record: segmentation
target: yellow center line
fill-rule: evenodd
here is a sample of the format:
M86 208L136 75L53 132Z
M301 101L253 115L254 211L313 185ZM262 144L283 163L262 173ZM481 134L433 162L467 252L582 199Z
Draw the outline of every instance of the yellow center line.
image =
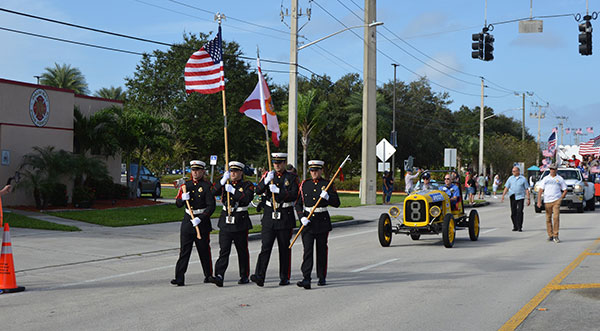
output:
M600 256L600 253L587 253L587 255L593 255Z
M598 288L600 288L600 283L584 283L580 284L571 284L555 285L550 286L548 287L552 290L560 290L577 289Z
M591 254L595 255L597 253L591 253L591 249L600 243L600 237L592 244L564 269L556 276L535 296L504 324L498 331L515 330L548 295L557 286L569 286L571 285L560 285L560 282L570 274L585 258L587 256ZM575 286L580 284L571 284Z

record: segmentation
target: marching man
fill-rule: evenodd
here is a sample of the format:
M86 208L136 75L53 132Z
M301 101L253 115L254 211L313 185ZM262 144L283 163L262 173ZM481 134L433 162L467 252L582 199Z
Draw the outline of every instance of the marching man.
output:
M316 260L317 264L316 269L318 279L318 286L326 286L327 265L328 249L327 245L329 232L332 230L330 216L327 210L327 206L340 207L340 201L336 190L333 185L326 191L329 181L322 177L324 161L316 160L312 160L308 162L311 179L303 181L300 187L300 198L296 207L301 221L305 228L302 234L302 240L304 248L303 261L301 266L301 270L303 275L303 280L298 282L297 286L307 289L311 289L311 274L313 267L313 248L316 240ZM319 199L320 197L321 199L310 219L306 218Z
M215 199L211 189L211 183L204 179L205 171L205 163L197 160L190 161L192 179L185 182L180 189L176 198L176 206L180 208L186 205L186 201L188 201L194 215L191 215L187 205L180 229L180 253L179 258L176 264L175 279L171 280L171 285L181 286L185 286L185 273L187 269L192 249L192 245L195 244L197 249L205 276L204 283L209 283L214 281L212 274L212 262L209 236L212 229L210 218L215 209ZM195 226L199 227L201 239L197 239L197 234L194 228Z
M279 255L279 266L280 286L289 285L291 258L290 240L292 236L292 231L296 224L294 212L294 204L298 196L298 176L290 172L286 171L286 165L287 153L272 153L272 162L275 170L268 172L258 183L256 189L256 194L261 194L265 193L266 198L262 223L261 238L262 244L256 267L255 274L251 275L251 280L259 286L264 286L264 282L269 261L274 241L277 239ZM275 199L275 207L273 203L273 196Z
M229 164L229 172L225 172L220 181L215 184L213 191L215 195L220 195L223 203L223 208L219 219L218 226L220 230L219 235L219 240L220 250L219 257L215 264L215 284L219 287L223 286L224 275L228 266L232 243L235 245L238 257L239 270L240 278L237 284L245 284L249 283L249 269L248 232L252 227L251 221L248 212L248 207L254 196L254 185L249 181L244 181L243 172L244 164L236 161L231 161ZM229 215L227 211L228 205L231 209ZM232 183L227 184L228 178ZM229 204L226 202L229 195Z

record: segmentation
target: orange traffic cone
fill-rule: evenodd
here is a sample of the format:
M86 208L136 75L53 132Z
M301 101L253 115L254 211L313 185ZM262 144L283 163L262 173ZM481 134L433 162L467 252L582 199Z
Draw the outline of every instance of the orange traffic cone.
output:
M25 287L21 287L17 286L16 281L12 252L12 247L10 237L9 227L8 223L4 223L4 228L2 245L0 259L0 292L9 293L20 292L25 290Z

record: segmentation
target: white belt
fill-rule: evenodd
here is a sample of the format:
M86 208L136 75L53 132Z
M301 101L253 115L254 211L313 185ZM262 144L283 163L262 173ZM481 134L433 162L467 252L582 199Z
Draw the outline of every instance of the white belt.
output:
M240 207L234 208L233 207L232 212L239 212L246 211L248 210L248 206L242 206L244 207ZM225 206L222 207L223 211L227 211L227 207Z
M283 202L285 203L277 204L278 208L286 208L293 207L294 203L290 202ZM266 205L270 207L272 207L272 205L271 201L266 201Z
M327 207L317 207L319 208L315 208L314 212L316 213L327 212ZM312 207L304 207L304 209L305 211L310 213L312 209Z
M197 210L193 210L193 214L196 215L198 215L204 212L206 210L204 209L195 209ZM194 215L190 215L189 209L186 209L186 213L191 216L192 216Z

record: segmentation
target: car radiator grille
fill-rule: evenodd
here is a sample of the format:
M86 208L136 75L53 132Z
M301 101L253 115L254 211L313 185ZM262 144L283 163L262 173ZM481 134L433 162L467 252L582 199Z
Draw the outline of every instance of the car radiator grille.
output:
M404 213L406 221L413 222L425 222L427 219L427 212L425 202L421 200L407 200L405 203L405 209Z

